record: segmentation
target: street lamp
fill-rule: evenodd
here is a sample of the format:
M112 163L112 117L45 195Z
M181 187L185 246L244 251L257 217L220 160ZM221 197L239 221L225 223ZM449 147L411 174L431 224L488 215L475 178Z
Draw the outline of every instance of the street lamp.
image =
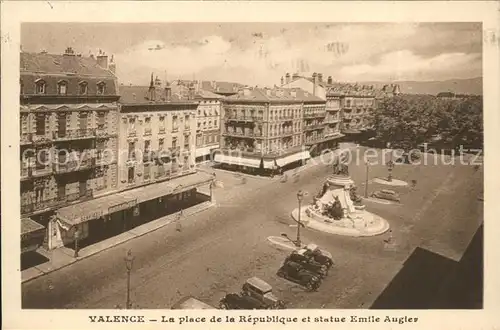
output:
M301 221L301 205L304 195L301 189L297 192L298 208L298 217L297 234L297 238L295 243L297 247L301 247L300 232L300 228L302 224Z
M132 254L131 250L128 250L127 255L126 253L125 261L127 272L127 288L126 305L126 309L131 309L130 294L130 276L133 264L134 258Z
M75 248L74 249L74 258L78 258L79 254L77 253L79 253L78 249L79 250L78 242L80 237L80 233L78 229L76 229L74 235Z
M390 158L386 165L387 165L388 169L388 177L387 181L390 182L392 181L392 171L394 167L394 163L392 157L392 149L390 152ZM391 146L391 143L388 142L387 145L388 150Z
M365 198L368 198L368 186L369 170L369 165L370 165L368 161L366 163L366 170L365 187Z

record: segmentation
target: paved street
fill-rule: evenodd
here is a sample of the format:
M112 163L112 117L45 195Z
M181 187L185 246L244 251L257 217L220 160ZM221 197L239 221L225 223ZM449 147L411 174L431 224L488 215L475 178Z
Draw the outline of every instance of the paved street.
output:
M386 205L366 202L368 210L387 219L392 226L395 245L387 250L383 241L388 235L365 238L342 237L308 230L302 230L304 242L313 241L331 251L336 261L336 266L317 292L309 293L297 285L278 278L275 274L286 253L276 249L266 242L267 237L285 232L294 237L296 228L291 227L290 211L296 206L296 191L300 189L309 192L308 201L317 193L330 168L319 164L300 173L300 179L282 183L278 180L248 179L244 184L232 174L217 172L217 179L224 181L224 188L215 190L218 206L186 219L180 232L170 225L55 272L22 285L23 308L113 308L118 305L124 306L126 293L125 251L132 249L135 259L132 274L132 302L140 308L168 308L183 296L192 295L214 305L227 292L238 291L247 277L258 276L273 285L278 295L288 302L288 308L367 308L402 266L403 262L416 245L455 259L459 259L482 220L482 204L477 198L482 190L482 169L477 170L472 166L422 166L400 165L393 170L394 178L408 181L417 180L416 187L392 187L370 184L369 191L377 189L393 189L401 194L402 205ZM350 174L359 186L358 193L364 193L365 166L349 166ZM382 166L372 166L370 170L370 178L386 176L387 170Z

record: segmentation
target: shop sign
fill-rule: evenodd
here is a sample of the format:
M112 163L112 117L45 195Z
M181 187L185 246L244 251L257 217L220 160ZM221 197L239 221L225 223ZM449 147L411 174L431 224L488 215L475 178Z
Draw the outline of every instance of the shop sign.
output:
M81 217L80 218L80 222L84 222L99 218L100 217L102 216L103 212L104 211L100 210L98 211L93 212L90 214L85 215Z
M108 213L113 213L131 208L137 205L137 199L134 200L126 202L116 205L113 206L108 208Z

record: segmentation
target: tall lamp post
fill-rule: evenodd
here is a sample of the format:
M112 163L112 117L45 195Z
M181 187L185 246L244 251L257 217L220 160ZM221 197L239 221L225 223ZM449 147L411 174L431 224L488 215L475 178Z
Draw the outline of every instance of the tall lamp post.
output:
M126 253L125 261L127 272L127 288L126 305L126 309L131 309L130 292L130 276L133 264L134 258L132 254L131 250L128 250L127 255Z
M392 148L390 151L390 158L386 165L387 165L388 169L388 177L387 181L390 182L392 181L392 171L394 167L394 164L392 154ZM388 150L391 146L391 144L389 141L387 144L387 145Z
M80 233L78 229L76 229L74 235L74 241L75 245L74 250L74 258L78 258L79 256L79 249L78 242L79 244Z
M369 170L369 165L370 165L368 161L366 163L366 170L365 187L365 198L368 198L368 186Z
M301 224L302 226L301 219L301 205L304 195L301 189L297 192L298 208L298 219L297 232L297 236L296 243L295 243L297 247L301 247L300 230Z

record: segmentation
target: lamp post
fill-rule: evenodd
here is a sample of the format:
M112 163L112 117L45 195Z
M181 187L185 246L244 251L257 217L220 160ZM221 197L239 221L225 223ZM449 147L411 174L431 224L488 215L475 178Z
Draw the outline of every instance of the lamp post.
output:
M127 272L127 288L126 305L126 309L131 309L130 294L130 276L133 264L134 258L132 254L131 250L128 250L127 255L126 253L125 261Z
M75 248L74 249L74 258L78 258L79 254L77 253L79 253L78 249L79 251L78 240L79 242L80 233L78 229L76 229L74 235Z
M301 189L297 192L298 208L298 217L297 234L297 238L295 243L297 247L301 247L300 230L301 224L302 226L301 219L301 205L303 198L304 195Z
M366 163L366 170L365 187L365 198L368 198L368 186L369 170L369 165L370 165L368 161Z
M392 148L390 151L390 158L388 162L387 161L388 173L388 177L387 181L390 182L392 181L392 171L394 167L394 163L392 157ZM391 143L388 142L387 144L387 148L390 148L391 144Z

